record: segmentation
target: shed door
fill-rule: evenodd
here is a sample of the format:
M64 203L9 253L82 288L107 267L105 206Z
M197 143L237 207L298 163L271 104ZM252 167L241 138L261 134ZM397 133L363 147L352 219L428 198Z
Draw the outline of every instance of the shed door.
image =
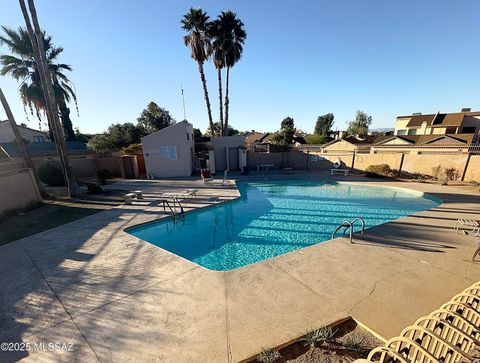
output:
M232 170L239 170L239 149L238 147L236 148L229 148L229 169Z

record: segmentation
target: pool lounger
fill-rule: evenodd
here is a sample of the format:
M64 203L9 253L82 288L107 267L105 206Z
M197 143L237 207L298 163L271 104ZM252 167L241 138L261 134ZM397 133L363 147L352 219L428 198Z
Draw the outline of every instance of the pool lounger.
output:
M164 193L160 196L164 197L167 197L179 199L189 199L196 198L198 190L199 189L187 189L187 190L180 192L176 192Z
M460 229L470 229L470 232L477 236L480 234L480 221L471 219L465 219L459 218L456 222L454 226L454 230L458 233Z
M214 181L213 181L209 184L212 185L214 187L231 186L235 185L234 184L233 181L229 180L228 177L228 170L225 170L223 180L217 183Z

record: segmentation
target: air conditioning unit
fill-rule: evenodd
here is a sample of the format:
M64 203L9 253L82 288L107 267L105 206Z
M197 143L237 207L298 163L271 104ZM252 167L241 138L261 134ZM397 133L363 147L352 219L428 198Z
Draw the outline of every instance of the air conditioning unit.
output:
M423 113L419 112L416 112L411 115L413 116L419 116Z
M462 107L461 112L471 112L471 108L463 108Z

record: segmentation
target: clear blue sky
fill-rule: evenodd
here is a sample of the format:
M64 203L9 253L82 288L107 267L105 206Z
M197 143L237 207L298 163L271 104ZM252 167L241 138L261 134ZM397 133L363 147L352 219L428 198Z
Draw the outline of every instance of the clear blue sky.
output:
M240 130L275 131L284 117L292 116L299 128L311 133L317 116L329 112L335 113L335 127L342 129L359 108L373 116L373 127L392 127L396 116L416 112L454 112L465 106L480 110L480 51L479 42L480 2L476 0L450 0L358 1L354 0L308 1L199 0L195 1L113 0L36 0L41 25L54 39L55 43L65 48L61 61L72 65L74 70L69 76L76 86L81 117L73 117L74 126L85 132L102 132L112 123L134 121L150 100L168 109L177 120L183 119L180 83L185 91L188 120L204 131L208 125L207 114L197 67L182 42L181 17L191 6L202 7L213 18L222 10L231 9L243 20L248 34L243 59L231 72L231 124ZM18 84L9 78L0 76L0 84L10 102L18 123L27 120L18 95ZM18 1L2 1L0 24L15 27L23 24ZM214 118L218 119L218 93L214 68L209 62L205 67ZM31 116L28 125L36 127L39 123ZM1 109L0 118L6 118Z

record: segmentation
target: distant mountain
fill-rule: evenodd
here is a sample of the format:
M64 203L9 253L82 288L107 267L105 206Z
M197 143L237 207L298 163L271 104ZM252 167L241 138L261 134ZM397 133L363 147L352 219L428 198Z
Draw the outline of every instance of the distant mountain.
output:
M396 129L393 128L378 128L374 129L369 129L370 132L381 132L381 133L393 131Z

